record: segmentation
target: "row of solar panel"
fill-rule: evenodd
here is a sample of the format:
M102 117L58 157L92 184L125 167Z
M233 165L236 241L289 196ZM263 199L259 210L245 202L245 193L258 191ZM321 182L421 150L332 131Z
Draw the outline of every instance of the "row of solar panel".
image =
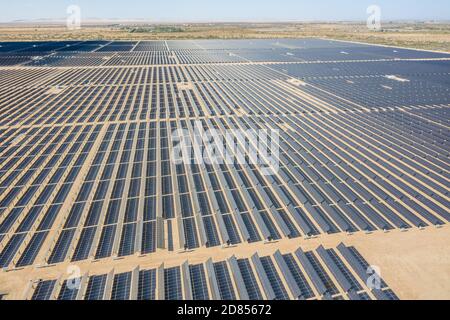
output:
M91 87L87 86L62 88L58 94L53 94L51 89L33 89L33 99L29 100L19 96L0 107L0 113L3 117L0 121L0 126L60 124L69 124L128 120L169 119L201 116L206 116L193 90L178 89L178 85L171 83L156 85L126 86L103 86Z
M299 183L308 189L308 184L303 183L306 179L305 173L311 178L315 185L324 191L326 196L316 197L322 203L335 204L344 199L335 192L345 187L345 194L349 203L356 202L358 198L347 186L354 190L360 191L355 185L360 184L366 187L376 198L366 194L364 201L375 202L388 202L410 222L417 226L425 225L425 222L400 206L398 202L407 205L432 224L440 224L450 220L445 208L449 206L446 198L448 194L448 179L442 169L446 167L446 163L439 159L435 160L442 168L430 173L430 166L427 160L417 160L412 157L414 150L401 151L392 149L390 145L383 141L365 137L367 126L367 121L361 121L359 131L355 130L356 123L351 122L345 127L350 133L336 132L337 118L345 119L345 117L325 115L326 120L321 124L322 117L306 117L301 119L288 117L286 122L292 129L292 134L282 133L283 137L290 146L286 153L281 155L282 162L286 161L286 156L293 158L294 162L280 168L287 174L286 167L291 172L288 174L295 176L295 169L291 170L292 166L300 166L303 172L300 179L284 179L291 182ZM428 206L428 210L414 204L414 199L420 199L422 205ZM340 171L336 164L341 164L350 175ZM315 138L314 130L323 138L319 139ZM368 161L374 154L378 156L376 160ZM333 191L329 189L337 185L342 186ZM311 148L311 142L315 142L315 146ZM298 157L293 157L294 153L298 153ZM360 173L354 171L352 167L360 171ZM389 210L381 210L386 214ZM308 136L314 137L308 141ZM440 151L446 153L445 148ZM355 147L352 151L349 146ZM314 190L308 190L315 194ZM388 193L379 188L385 189Z
M442 108L438 108L427 110L420 110L422 109L414 110L409 110L409 114L415 115L420 118L426 119L439 124L443 126L448 126L450 123L450 112L449 108L445 107L440 107Z
M313 100L314 97L301 94L297 91L293 91L286 87L286 83L280 82L269 82L260 80L249 82L205 83L195 85L209 114L214 116L227 115L255 115L259 116L270 115L283 115L298 114L320 112L327 110L340 110L334 105L325 106Z
M180 89L178 85L168 83L150 86L140 86L138 91L134 86L110 87L117 82L132 84L166 81L186 81L185 76L175 68L165 69L120 69L116 70L104 69L101 73L94 71L84 73L74 82L82 87L71 87L57 86L49 88L31 88L25 89L9 87L2 92L9 95L21 92L12 99L0 99L0 113L4 114L4 119L0 125L16 125L22 121L24 125L34 124L61 123L68 120L73 122L78 116L80 122L114 120L124 120L166 118L202 116L204 111L201 105L205 105L209 115L234 115L241 111L249 115L269 115L298 114L308 112L319 112L327 110L363 110L385 106L394 107L449 104L447 87L431 80L419 80L411 82L400 82L382 77L353 79L350 84L347 79L319 81L338 81L343 83L343 92L336 92L347 99L335 97L317 87L303 86L301 90L292 87L283 82L270 82L261 80L213 83L195 83L195 90ZM53 80L47 80L47 85L61 82L66 84L80 75L71 71L59 73ZM72 105L81 100L85 106L90 106L81 117L79 108L75 109ZM366 95L367 80L376 88ZM416 95L416 85L425 86L420 95ZM114 109L105 110L105 103L115 105ZM138 92L145 96L144 101L135 96ZM108 84L108 86L92 87L98 84ZM60 110L63 102L65 113ZM259 66L261 72L265 71L264 67ZM161 107L166 98L168 103ZM352 90L358 87L357 94ZM148 108L155 109L149 113ZM194 74L189 70L190 76Z
M4 57L0 56L0 65L6 66L19 64L26 67L71 67L104 66L134 66L163 65L177 64L174 54L167 52L155 52L122 53L115 53L109 54L105 53L101 54L67 54L61 55L57 53L48 55L34 56L27 57L23 56L18 57L10 56Z
M394 61L365 61L343 62L315 63L296 63L274 64L268 65L272 68L294 77L305 80L312 78L352 77L376 76L395 75L404 77L434 74L446 74L450 73L450 60L430 60L418 61L396 60Z
M368 81L374 77L384 80L388 84L396 80L390 80L385 77L392 74L404 77L408 80L418 78L445 85L448 73L450 73L450 62L446 60L435 61L431 60L414 62L408 61L356 62L324 63L297 63L262 65L218 65L190 66L185 69L193 81L220 81L283 79L291 77L296 77L304 80L322 78L329 79L342 78L350 85L349 81L357 82L369 77ZM63 75L43 83L47 85L84 84L87 78L90 84L127 84L127 78L122 78L121 72L131 71L136 72L148 69L143 67L138 67L131 69L122 69L115 73L116 68L106 69L90 69L77 68L64 71ZM25 68L20 70L14 69L9 69L0 70L3 86L14 86L29 85L30 77L25 78L25 75L36 74L31 80L35 82L40 74L47 79L50 72L58 73L58 69L45 68L43 72L39 69ZM176 73L176 78L171 74L171 81L179 81L182 72L174 66L160 68L171 70ZM83 72L87 75L80 80L71 78ZM129 57L121 55L113 59L127 58L131 59L136 56ZM15 84L13 80L23 78L23 82ZM166 81L161 76L159 80L155 77L155 81ZM109 56L100 56L96 59L103 59ZM135 80L134 84L145 82Z
M241 108L249 103L256 103L256 107L248 110L248 114L274 114L295 113L325 109L316 103L310 106L311 100L307 102L301 98L308 94L312 99L317 98L329 104L328 108L341 110L371 108L434 105L449 104L448 83L448 73L436 74L421 74L410 76L404 81L399 81L386 76L346 77L345 72L341 78L313 78L304 80L308 84L297 88L287 87L285 83L267 83L267 79L281 79L285 80L289 77L277 73L263 66L222 66L194 67L187 68L189 77L197 81L223 81L219 83L211 83L197 84L197 86L204 86L217 87L222 95L219 99L223 100L223 96L231 96ZM266 103L272 101L279 96L272 88L278 88L283 93L278 101L273 102L274 108L268 108ZM257 92L259 97L255 98L248 93ZM282 97L290 95L290 99ZM231 104L225 100L224 104Z
M112 53L116 52L131 53L140 53L146 50L163 53L171 51L178 52L183 63L235 62L249 61L284 61L288 62L303 61L341 61L395 59L449 58L447 54L386 47L364 45L316 39L286 40L279 41L268 40L214 41L130 41L121 41L107 42L103 41L87 42L69 42L13 43L0 43L0 51L9 54L4 58L0 57L0 65L10 65L19 63L29 62L30 59L23 61L25 53L38 54L42 56L58 53L70 53L74 55L85 52ZM35 63L31 61L31 65L53 64L84 65L100 63L102 61L62 61L58 59L51 59L46 62ZM125 64L134 63L130 59Z
M305 81L316 87L307 86L304 90L314 95L320 90L327 90L328 101L332 101L330 93L364 107L371 108L379 108L384 107L389 108L428 105L439 105L443 104L448 105L450 102L448 79L449 74L439 75L427 75L409 76L405 81L401 80L391 79L384 77L364 77L348 79L310 79Z
M151 46L153 50L164 50L168 48L172 50L206 49L215 50L240 49L248 50L253 49L257 50L264 49L280 48L307 49L324 49L343 48L345 47L353 49L365 50L374 46L367 45L348 42L309 38L303 39L262 39L258 40L254 39L250 40L188 40L150 41L115 41L111 42L107 41L74 41L44 42L3 42L1 51L4 52L23 50L29 50L33 48L52 50L60 50L64 49L69 50L74 47L91 46L131 46L135 47L144 46ZM381 51L391 52L390 48L386 47L376 47ZM409 52L409 49L404 51L398 51L397 53Z
M367 149L352 154L344 144L338 149L341 140L349 140L338 133L332 134L320 131L327 127L318 127L317 120L305 118L301 120L285 118L294 133L282 133L280 175L264 179L256 168L236 166L207 166L202 177L198 165L191 165L192 184L188 183L183 166L176 166L177 176L172 179L169 169L168 129L160 122L161 158L161 203L156 207L156 174L156 123L151 124L149 136L155 137L145 142L146 124L141 122L139 129L133 123L127 130L125 124L120 125L112 144L114 125L109 128L99 154L95 158L69 215L63 231L53 250L51 263L64 261L75 233L79 235L82 229L74 230L82 216L90 222L83 227L98 225L103 199L107 199L103 207L108 208L101 220L107 225L102 232L107 253L97 253L97 258L111 256L113 244L116 249L121 238L120 251L130 254L140 251L139 246L127 244L141 243L142 233L134 231L138 222L154 220L157 215L167 219L178 218L178 230L181 236L180 247L192 249L202 245L211 246L275 239L328 232L367 230L420 227L430 224L439 225L450 220L446 210L448 189L439 186L439 182L445 186L448 181L439 171L431 172L428 159L419 164L411 160L415 150L408 153L379 148L388 153L392 163L378 161L382 166L365 161ZM35 192L40 184L33 184L18 203L18 207L10 212L2 223L2 233L8 233L16 221L35 221L43 209L35 205L29 212L20 205L28 204L29 195ZM258 129L261 124L249 117L229 121L203 120L203 128L223 126L227 128ZM14 237L7 242L2 254L7 266L25 239L23 232L30 230L31 223L24 229L19 227ZM100 181L95 184L102 171L100 165L110 143L117 151L126 136L121 154L115 153L109 156ZM150 146L148 153L147 173L151 179L141 179L143 151L145 145ZM30 241L23 256L37 251L39 243ZM308 138L304 133L318 131L318 136L328 136L328 141ZM144 205L139 205L139 186L146 182ZM48 212L54 215L58 210L61 197L57 196ZM319 120L337 124L339 119L326 115ZM12 191L2 201L3 205L18 196ZM70 189L71 184L64 184L58 194L65 195ZM277 124L267 118L264 126L273 127ZM197 190L197 197L189 197L189 190ZM43 241L45 235L38 232L34 237ZM351 136L356 140L362 134L352 131ZM366 144L377 145L365 139L358 146ZM170 122L171 130L178 128L176 122ZM361 122L367 132L367 121L363 118ZM406 184L412 185L421 190L420 194ZM89 244L87 251L95 250L95 245ZM181 121L182 127L195 124ZM137 149L136 154L130 154L134 144ZM154 233L147 241L155 243ZM387 156L380 151L376 154L381 158ZM137 221L138 211L144 214ZM114 170L116 178L110 182ZM156 231L160 238L164 231ZM104 252L100 244L97 252ZM402 168L400 173L393 165ZM179 185L178 195L173 194ZM126 180L130 188L124 188ZM93 197L86 203L91 192ZM23 171L17 169L16 176ZM222 241L218 237L217 225ZM101 228L96 229L99 237ZM118 222L126 225L115 226ZM12 160L7 166L17 162ZM206 192L205 182L210 192ZM129 162L133 155L134 163ZM437 166L446 164L441 161ZM195 214L192 208L198 208ZM356 145L351 141L346 144ZM33 260L26 260L29 265Z
M256 49L231 48L227 48L219 50L209 49L180 49L172 48L170 52L174 52L178 55L183 63L215 63L238 62L250 61L257 62L271 62L328 61L361 61L384 60L413 59L424 59L449 58L448 54L394 48L390 48L374 46L368 46L350 47L345 44L341 47L331 48L260 48ZM99 48L94 47L98 53L106 52L133 53L144 53L143 49L148 47L142 46L110 44ZM52 51L50 50L46 51L42 48L36 49L28 52L47 53ZM170 51L165 50L161 51L156 51L152 50L146 52L153 52L166 53ZM65 51L70 51L69 47L64 47ZM25 49L20 53L27 52Z
M69 50L78 47L84 43L87 45L97 47L108 43L109 42L97 41L84 42L76 41L61 41L57 42L51 41L46 42L0 42L0 52L8 53L9 54L14 53L14 54L26 52L36 52L34 53L43 52L48 52L56 50Z
M187 78L179 67L169 66L167 67L150 67L112 68L105 68L97 69L93 68L87 69L81 68L64 70L53 77L38 82L38 86L48 86L52 87L59 86L82 86L115 85L138 85L162 83L167 83L171 82L175 83L186 82ZM12 87L11 82L9 87Z
M57 93L47 88L30 88L20 95L13 99L5 100L0 106L0 113L4 116L0 124L4 126L61 123L126 120L136 120L178 118L211 115L292 115L329 111L367 110L366 104L354 104L350 102L337 99L333 104L328 94L308 86L304 90L312 91L308 94L289 87L283 82L269 83L260 80L249 82L206 83L196 84L193 89L180 87L177 83L170 83L155 85L123 86L104 86L56 87ZM135 74L131 72L127 74L133 79L144 78L146 74ZM21 88L9 88L9 92L21 91ZM438 107L447 99L446 95L444 100L434 101L439 103ZM427 126L432 127L432 123Z
M227 260L214 263L210 260L200 264L190 264L186 263L179 267L163 268L142 270L138 268L131 272L103 274L80 278L62 280L40 280L33 284L34 292L28 293L33 300L46 300L50 299L69 300L83 299L88 300L153 300L157 299L174 300L207 300L212 299L229 300L242 299L246 300L333 299L369 300L374 299L392 300L398 298L382 279L372 271L368 263L354 247L347 247L342 244L335 249L326 249L321 246L315 251L304 252L300 249L294 253L282 254L278 251L272 256L259 257L257 253L249 259L236 259L234 256Z
M0 101L3 102L10 91L6 88L17 87L23 87L27 86L32 87L36 85L37 86L42 83L43 79L50 79L58 73L58 71L49 68L45 69L34 69L28 68L26 69L15 70L13 69L6 69L0 70Z
M44 240L48 232L43 232L51 229L60 212L62 203L67 199L69 193L86 159L87 155L100 131L101 126L78 126L69 131L67 127L58 133L57 128L48 133L54 134L53 139L60 139L61 145L54 144L46 147L48 153L39 156L28 154L23 163L33 163L37 166L22 172L16 171L9 175L9 179L24 179L32 181L33 186L29 187L22 186L16 187L7 186L7 182L3 180L2 199L2 209L0 229L2 234L8 233L10 229L16 230L17 234L11 235L6 248L3 244L0 262L2 266L7 265L13 258L20 246L26 239L27 235L31 236L34 230L39 233L33 241ZM49 169L38 170L39 167L50 160ZM39 145L34 151L44 148L44 145ZM7 172L3 170L2 175Z
M446 181L442 182L445 183L445 182Z
M445 179L441 178L442 183L445 184ZM436 179L440 178L439 177L435 175L433 178ZM7 164L7 166L5 166L6 170L10 169ZM14 163L14 161L10 161L9 164L12 165L10 164ZM444 193L446 192L445 189L443 189L441 188ZM16 171L15 173L17 174L20 172ZM2 186L4 187L4 188L8 186L6 185ZM351 158L349 158L350 163L351 162ZM360 177L357 179L359 180L362 178ZM415 169L420 169L420 167L419 167ZM435 188L439 187L438 185L437 187L433 187ZM312 163L315 164L315 163L316 162ZM429 174L428 172L427 174ZM30 158L29 159L30 161Z
M30 100L20 96L5 103L0 108L0 113L3 117L0 121L0 126L59 124L67 124L131 120L166 119L203 117L209 115L277 115L302 114L308 112L316 112L326 110L339 110L335 106L327 104L318 105L311 101L312 96L301 96L296 92L290 92L281 84L269 84L262 82L252 83L223 85L211 84L196 85L195 90L181 88L171 83L157 85L125 86L78 87L62 88L58 94L53 94L51 90L45 89L29 89L34 93ZM244 90L253 90L254 94L243 96Z

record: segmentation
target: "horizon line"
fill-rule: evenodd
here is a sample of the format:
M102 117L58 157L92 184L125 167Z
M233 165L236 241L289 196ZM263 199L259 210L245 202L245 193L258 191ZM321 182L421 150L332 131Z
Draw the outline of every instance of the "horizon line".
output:
M117 23L122 22L133 23L131 22L150 24L222 24L229 23L252 24L256 24L269 23L273 24L294 23L364 23L367 21L363 19L352 19L332 20L326 19L322 20L316 19L292 20L288 19L284 20L272 20L268 19L248 20L218 20L214 21L204 20L187 20L183 21L161 20L157 20L153 21L148 19L142 18L125 19L119 18L86 18L85 21L89 23L105 23L112 22ZM59 19L20 19L5 21L0 21L0 24L23 24L30 23L43 24L47 23L58 24L64 24L66 20L64 17ZM384 19L385 23L393 23L397 22L408 23L430 23L428 22L450 23L450 19Z

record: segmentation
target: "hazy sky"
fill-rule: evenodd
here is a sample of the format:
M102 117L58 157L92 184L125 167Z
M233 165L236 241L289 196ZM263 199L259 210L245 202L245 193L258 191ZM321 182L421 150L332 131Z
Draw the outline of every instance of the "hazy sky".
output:
M0 22L7 22L17 20L44 19L61 19L66 17L66 9L68 5L75 4L81 6L82 18L121 19L144 19L155 22L224 21L282 21L293 20L298 21L309 20L367 20L366 8L370 5L375 4L380 6L382 11L382 19L391 20L399 19L444 20L450 20L450 0L301 0L123 0L0 0Z

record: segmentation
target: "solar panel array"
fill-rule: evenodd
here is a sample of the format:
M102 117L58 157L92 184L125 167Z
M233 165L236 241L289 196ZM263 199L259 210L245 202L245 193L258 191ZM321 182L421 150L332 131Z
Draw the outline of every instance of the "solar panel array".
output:
M448 54L316 39L276 40L123 41L9 42L0 44L0 268L19 272L41 266L93 262L107 263L116 258L155 257L161 252L195 251L202 248L220 251L222 246L251 244L255 246L280 240L362 232L378 232L445 225L450 221L449 186L450 58ZM170 157L175 147L172 137L176 129L188 129L190 139L194 139L196 124L225 133L229 129L280 129L280 168L276 174L265 177L259 167L251 164L175 164ZM262 259L258 270L267 274L275 298L292 298L290 291L279 283L285 282L270 259ZM207 298L202 269L194 265L188 268L196 282L191 295ZM236 298L221 264L214 266L225 298ZM125 275L119 277L111 298L123 298L131 293L122 291L132 281ZM93 298L104 297L98 292L106 280L98 276L88 286ZM249 286L247 292L252 297L263 297L262 293L250 287L255 277L243 270ZM186 276L173 269L167 272L165 285ZM35 293L38 298L48 298L52 285L47 283ZM159 281L150 271L141 279L150 286ZM184 293L167 293L166 298L185 297ZM139 296L154 297L151 289L145 290ZM73 294L62 291L61 297L74 298Z
M192 264L187 261L183 265L167 267L163 264L153 269L144 269L139 266L130 271L118 272L113 270L106 274L87 274L80 278L60 279L41 279L34 281L26 294L26 298L34 300L181 300L234 300L238 299L253 300L284 300L293 299L308 300L327 299L340 300L344 299L355 300L398 300L397 296L381 278L378 286L372 285L367 272L368 263L355 248L341 244L336 248L325 249L322 245L314 251L305 252L301 249L291 253L283 254L279 251L270 256L260 257L257 253L247 258L237 258L233 256L227 260L214 262L211 259L201 263ZM77 280L81 285L71 287Z

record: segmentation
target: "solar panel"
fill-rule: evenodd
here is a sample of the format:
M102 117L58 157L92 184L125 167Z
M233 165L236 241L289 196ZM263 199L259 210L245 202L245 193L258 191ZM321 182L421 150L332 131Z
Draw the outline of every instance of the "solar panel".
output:
M84 228L81 233L79 240L72 257L72 261L79 261L84 260L88 258L90 253L91 247L97 228L95 227L91 227L89 228Z
M139 272L138 289L138 295L137 299L140 300L155 300L156 296L156 270L154 269L152 270L142 270Z
M22 255L18 261L16 265L19 267L21 267L33 264L34 261L40 249L48 234L48 232L40 232L35 234L34 234L27 247Z
M311 288L304 275L300 269L293 255L291 254L285 254L287 255L283 255L283 258L296 283L300 290L303 298L307 299L310 298L314 297L314 294Z
M96 276L91 276L89 279L84 297L85 300L103 300L105 287L106 285L107 275L94 275Z
M136 224L132 223L134 224L127 224L123 225L122 235L121 237L119 251L118 256L121 257L133 254L134 252L135 241L136 233Z
M214 270L217 281L218 286L221 300L235 300L236 297L229 272L226 262L219 262L214 264Z
M274 292L276 301L277 300L289 300L289 297L283 284L280 278L270 257L262 257L261 259L260 257L261 263L262 265Z
M77 282L81 282L81 279L73 279L69 280L65 280L62 285L57 299L60 300L76 300L78 293L79 289L76 285Z
M322 266L315 255L311 252L306 252L305 255L320 278L325 286L328 293L333 295L338 293L339 292L336 286Z
M100 239L100 240L95 257L96 259L103 258L110 256L112 252L112 242L114 238L117 226L115 225L104 226Z
M189 268L191 282L192 292L192 296L193 300L209 300L209 296L206 277L202 263L198 265L190 265Z
M339 257L333 249L328 249L327 252L333 261L345 277L346 279L350 284L352 289L356 291L359 291L363 289L359 283L350 271Z
M178 267L174 267L172 268L164 269L164 284L165 300L182 300L183 294L182 295L181 281L181 277L180 268Z
M13 235L9 241L6 246L0 254L0 267L4 268L8 266L12 260L18 249L18 248L22 243L26 236L26 234L15 234L17 235Z
M237 261L243 280L245 286L250 300L263 300L262 294L261 294L258 283L257 282L249 261L246 259L239 259Z
M144 255L145 254L151 253L156 251L156 223L155 221L151 221L143 224L142 243L142 247L141 251Z
M56 284L56 280L46 280L44 281L39 281L33 294L31 298L31 300L50 300L53 290Z
M114 279L112 287L111 300L129 300L130 296L131 284L132 275L131 271L126 273L115 274Z
M72 240L75 233L75 229L71 229L67 230L63 230L57 242L56 243L52 253L49 258L48 261L50 264L64 261L65 258L70 245Z

